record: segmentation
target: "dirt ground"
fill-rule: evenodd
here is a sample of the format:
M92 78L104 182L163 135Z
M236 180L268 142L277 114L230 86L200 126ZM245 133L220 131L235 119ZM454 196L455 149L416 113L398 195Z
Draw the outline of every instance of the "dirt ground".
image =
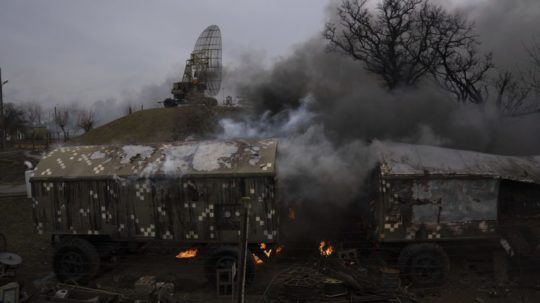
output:
M0 185L13 184L20 184L24 183L24 172L25 170L24 161L30 161L32 165L36 165L38 160L35 158L39 158L41 152L33 152L22 150L7 150L3 151L0 151Z
M158 281L174 282L178 298L185 302L230 302L230 298L220 298L215 295L215 290L207 282L203 274L203 259L177 260L172 253L159 254L153 252L140 255L130 255L119 260L116 265L105 270L93 283L101 287L110 288L129 288L142 275L155 275ZM465 269L459 259L454 261L454 265L448 285L441 288L415 291L420 302L433 303L468 302L486 303L513 302L525 303L540 302L540 273L536 268L524 266L524 270L513 274L514 283L501 288L494 287L492 273ZM15 252L23 258L23 263L17 274L17 280L24 281L25 289L31 293L34 289L34 283L52 273L52 257L53 251L49 243L49 235L38 235L33 232L32 217L32 209L29 201L24 197L10 198L0 198L0 232L6 235L8 243L8 251ZM255 281L247 290L248 302L260 302L267 285L277 273L300 260L293 258L286 258L272 264L266 264L258 267Z

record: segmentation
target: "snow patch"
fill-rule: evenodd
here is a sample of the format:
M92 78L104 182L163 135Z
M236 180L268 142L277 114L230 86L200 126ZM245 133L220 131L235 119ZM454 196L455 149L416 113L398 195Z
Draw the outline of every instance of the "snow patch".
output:
M191 159L197 149L197 145L181 145L179 146L174 146L168 147L164 150L165 158L162 169L165 174L175 174L182 173L189 170L190 157Z
M210 171L219 169L222 165L228 168L231 168L231 158L238 150L237 144L226 142L203 142L199 144L199 145L193 159L193 169L199 171Z
M105 158L106 154L100 151L97 151L93 153L90 157L91 161L92 160L102 159Z
M154 152L154 148L149 146L133 145L127 145L122 148L124 153L124 157L123 155L121 162L122 164L126 164L132 161L136 158L139 158L139 160L145 160L150 157L153 153Z

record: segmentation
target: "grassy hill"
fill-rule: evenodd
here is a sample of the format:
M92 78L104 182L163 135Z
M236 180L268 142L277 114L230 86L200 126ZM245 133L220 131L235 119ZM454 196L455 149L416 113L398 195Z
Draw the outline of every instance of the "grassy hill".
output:
M72 144L81 145L114 144L127 144L161 142L166 142L179 140L183 140L189 137L195 138L202 138L217 131L219 127L218 121L223 118L228 117L234 117L240 114L241 109L228 107L209 107L198 105L191 105L174 108L168 108L150 109L136 112L113 121L97 128L72 140Z

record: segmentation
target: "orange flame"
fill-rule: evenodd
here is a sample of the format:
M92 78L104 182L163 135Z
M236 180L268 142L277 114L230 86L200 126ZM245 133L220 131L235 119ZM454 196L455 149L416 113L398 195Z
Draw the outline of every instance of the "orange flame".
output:
M190 248L190 249L183 251L179 252L176 256L176 258L180 259L193 258L196 256L197 256L197 252L198 252L197 248Z
M264 243L260 243L259 248L263 251L267 258L269 258L271 255L272 251L271 247L270 249L267 249L267 245Z
M290 220L295 220L296 216L294 208L291 207L290 209L289 207L288 216Z
M259 265L264 263L262 259L261 259L256 255L252 253L252 255L254 259L256 264Z
M321 241L319 245L319 249L321 256L325 256L325 257L329 256L333 254L334 250L333 246L328 242L326 241Z

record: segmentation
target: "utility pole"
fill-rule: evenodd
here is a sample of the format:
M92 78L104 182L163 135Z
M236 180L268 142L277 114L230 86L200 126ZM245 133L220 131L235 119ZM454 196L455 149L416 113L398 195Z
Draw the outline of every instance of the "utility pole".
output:
M8 81L2 81L2 77L1 68L0 69L0 117L1 137L1 148L4 149L5 145L6 130L5 125L4 112L3 93L3 89L2 89L4 84L8 83Z
M245 290L247 271L246 265L248 256L248 246L249 224L249 220L251 203L251 199L248 197L243 197L240 202L243 208L243 214L241 230L240 245L239 266L238 289L237 293L238 295L237 299L237 303L245 303Z

